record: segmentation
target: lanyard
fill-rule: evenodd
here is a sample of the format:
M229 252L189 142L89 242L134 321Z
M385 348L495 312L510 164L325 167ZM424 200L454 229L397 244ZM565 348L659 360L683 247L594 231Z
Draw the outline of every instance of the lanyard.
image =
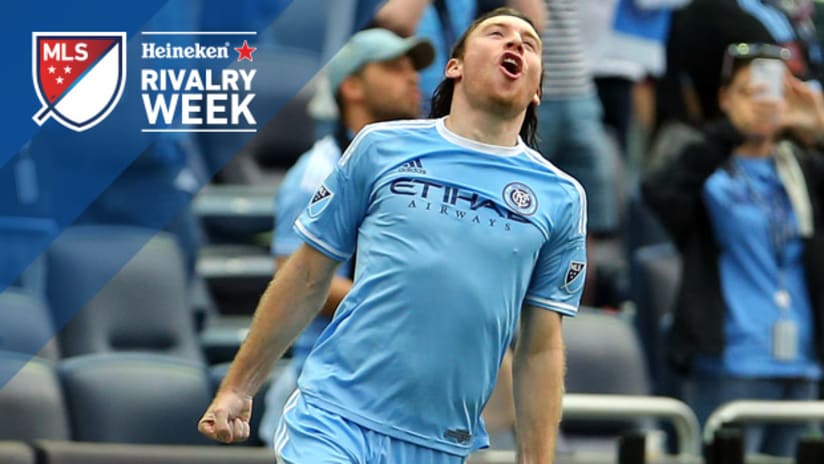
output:
M736 177L740 177L744 182L750 201L762 210L767 220L771 244L773 249L773 253L778 269L778 287L773 296L773 300L785 318L790 307L792 298L786 287L785 274L787 264L786 259L786 248L789 242L797 236L797 230L792 226L791 219L792 210L787 193L782 183L776 182L774 178L767 198L754 187L752 180L744 168L734 160L732 164Z
M792 211L788 196L782 184L778 182L779 189L774 185L770 186L771 191L767 199L762 192L756 189L750 176L737 162L732 162L734 174L743 180L750 201L763 211L768 223L769 234L774 256L782 279L786 265L786 248L789 242L797 236L797 229L792 225L791 216Z

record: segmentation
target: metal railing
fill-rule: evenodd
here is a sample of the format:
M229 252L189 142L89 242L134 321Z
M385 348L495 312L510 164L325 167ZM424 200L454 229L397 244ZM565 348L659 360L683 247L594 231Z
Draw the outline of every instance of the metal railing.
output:
M566 394L563 401L563 415L565 419L579 419L590 420L652 418L669 420L674 426L678 439L678 455L654 458L648 462L661 463L692 463L703 462L701 447L702 433L695 415L686 404L673 398L641 396L578 394ZM726 423L738 422L794 423L824 420L824 401L765 401L747 400L727 403L716 410L709 418L704 428L703 439L707 444L713 441L716 432ZM486 464L514 463L515 455L514 451L488 451L473 456L469 463ZM577 454L570 456L559 456L558 462L564 463L587 464L614 462L614 457L597 454ZM749 454L746 459L750 464L792 464L792 459Z
M614 395L576 394L565 394L563 401L563 414L565 419L619 419L652 418L665 419L670 421L674 427L678 438L678 455L692 461L694 457L701 456L700 429L697 418L691 408L679 400L666 397Z
M716 432L725 424L731 422L793 423L807 422L824 419L824 401L776 401L742 400L727 403L721 406L712 413L705 424L703 438L706 443L711 442Z

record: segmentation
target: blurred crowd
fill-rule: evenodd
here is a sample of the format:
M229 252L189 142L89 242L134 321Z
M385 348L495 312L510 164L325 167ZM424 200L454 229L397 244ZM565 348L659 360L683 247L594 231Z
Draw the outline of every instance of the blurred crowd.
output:
M367 27L385 28L400 36L426 40L435 51L431 66L423 66L419 54L408 53L410 61L396 62L398 54L373 57L342 73L334 59L328 69L339 109L337 121L326 126L342 149L363 123L410 117L399 110L404 90L369 84L370 60L395 70L398 86L418 83L422 116L428 114L428 98L439 80L454 39L478 13L505 4L525 11L542 32L544 72L537 149L550 161L579 180L588 194L589 270L583 305L633 314L652 378L652 392L680 397L693 407L702 423L721 404L736 399L817 399L824 348L824 297L817 267L824 261L821 254L824 157L817 152L824 130L824 107L821 95L822 51L816 25L816 5L813 1L727 0L547 0L543 1L391 0ZM811 430L804 424L774 428L750 427L746 430L748 451L790 456L797 439ZM508 390L506 359L498 389L487 411L494 442L504 443L512 414L504 392ZM307 200L324 175L307 176L312 164L303 157L298 164ZM295 180L284 182L278 201L297 189ZM352 106L361 106L367 116L351 124ZM285 234L274 233L274 254L288 256L277 244ZM770 63L780 72L769 76ZM317 159L318 144L308 155ZM288 208L275 208L277 218ZM328 158L319 164L330 170ZM654 269L661 262L670 269Z
M372 122L428 116L430 101L456 39L477 15L505 4L525 12L542 32L544 69L537 148L547 159L582 182L588 198L588 276L582 305L627 316L637 329L651 381L649 393L677 396L688 402L703 422L718 405L733 399L818 399L824 351L824 183L824 102L822 98L824 5L808 0L388 0L367 24L373 2L351 2L356 11L344 27L328 20L326 34L309 44L289 43L288 34L260 34L251 45L259 47L263 67L267 49L308 46L320 61L330 58L333 39L361 30L283 110L291 124L267 124L239 154L224 151L233 141L189 134L157 138L115 184L78 219L82 223L167 227L182 248L189 279L194 283L199 250L208 243L232 241L232 228L204 230L189 202L210 176L236 155L211 183L277 186L271 252L277 263L286 259L299 243L290 226L360 128ZM346 263L340 270L323 314L295 344L293 364L271 389L260 437L271 436L279 407L293 388L301 361L351 285L353 263ZM512 444L511 382L505 367L486 414L494 446ZM808 426L747 429L751 451L788 456L796 439L809 432ZM125 206L149 187L153 196L164 194L164 215ZM156 28L191 29L191 17L180 15L177 23ZM18 284L40 286L30 271Z

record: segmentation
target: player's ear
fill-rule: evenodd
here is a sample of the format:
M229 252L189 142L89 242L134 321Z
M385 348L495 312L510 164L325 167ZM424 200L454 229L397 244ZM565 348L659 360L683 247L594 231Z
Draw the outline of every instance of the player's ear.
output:
M453 79L459 79L462 75L462 63L459 59L455 58L450 58L446 65L445 72L445 77Z
M535 94L532 99L532 103L536 105L534 106L539 106L541 101L542 94L542 90L540 86L540 84Z

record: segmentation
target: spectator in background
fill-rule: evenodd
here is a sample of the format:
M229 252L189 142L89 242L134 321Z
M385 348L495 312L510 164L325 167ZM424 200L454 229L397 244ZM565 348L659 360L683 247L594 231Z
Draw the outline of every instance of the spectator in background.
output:
M761 21L741 7L739 0L692 0L690 4L674 13L666 50L667 69L664 77L656 83L656 99L655 122L651 137L650 148L641 167L644 172L655 170L660 164L668 162L682 150L687 144L700 138L699 130L706 122L715 120L721 116L717 92L719 87L721 62L727 45L731 43L774 43L773 37Z
M725 118L707 127L700 141L686 146L673 161L647 177L642 186L645 199L665 225L683 256L683 278L676 306L668 355L676 370L689 375L684 394L702 423L717 406L735 399L816 400L824 350L824 155L811 148L824 134L824 101L821 94L787 73L780 85L785 89L783 98L764 95L765 84L753 81L754 59L765 59L782 64L790 51L770 45L742 44L729 47L724 60L718 103ZM747 451L789 456L805 427L789 426L747 426ZM805 143L799 145L778 139L782 129L789 129Z
M649 76L657 77L662 76L666 68L665 45L670 26L671 10L686 5L691 0L619 0L609 31L594 57L593 63L593 73L600 100L604 108L604 123L615 132L623 155L627 156L628 144L627 139L635 105L633 99L633 91ZM650 114L651 108L640 108L643 115ZM652 99L647 97L646 102L653 106Z
M546 71L543 77L541 104L538 108L540 151L546 158L578 180L586 191L588 202L589 250L593 249L599 235L610 234L616 231L618 219L615 195L613 161L601 120L602 109L596 95L591 76L588 69L582 44L579 0L545 0L548 13L547 24L542 33L544 63ZM595 279L590 278L584 294L584 304L593 304L595 297L592 290ZM589 274L595 275L596 269L594 260L590 260Z
M385 29L371 29L355 34L327 66L326 71L339 108L340 118L334 133L317 141L312 148L301 157L285 177L275 198L275 228L272 245L277 267L282 267L287 258L304 242L291 228L294 222L309 202L318 187L334 169L339 159L357 132L367 124L382 121L415 118L420 112L421 96L418 89L418 71L432 64L434 50L427 40L415 37L403 39ZM338 305L351 288L354 274L354 257L341 266L332 282L331 289L319 316L314 319L294 343L292 361L267 394L266 407L259 434L262 441L272 447L275 430L287 398L297 387L296 381L306 357L317 339L329 323Z
M801 79L821 78L821 48L815 37L814 26L811 19L813 5L805 0L776 1L758 0L693 0L688 6L674 16L667 52L668 69L666 77L661 85L663 97L659 99L658 118L659 123L675 120L686 122L698 127L721 116L716 92L719 87L719 76L718 71L725 48L728 44L741 42L764 43L780 43L794 52L789 62L790 70Z

